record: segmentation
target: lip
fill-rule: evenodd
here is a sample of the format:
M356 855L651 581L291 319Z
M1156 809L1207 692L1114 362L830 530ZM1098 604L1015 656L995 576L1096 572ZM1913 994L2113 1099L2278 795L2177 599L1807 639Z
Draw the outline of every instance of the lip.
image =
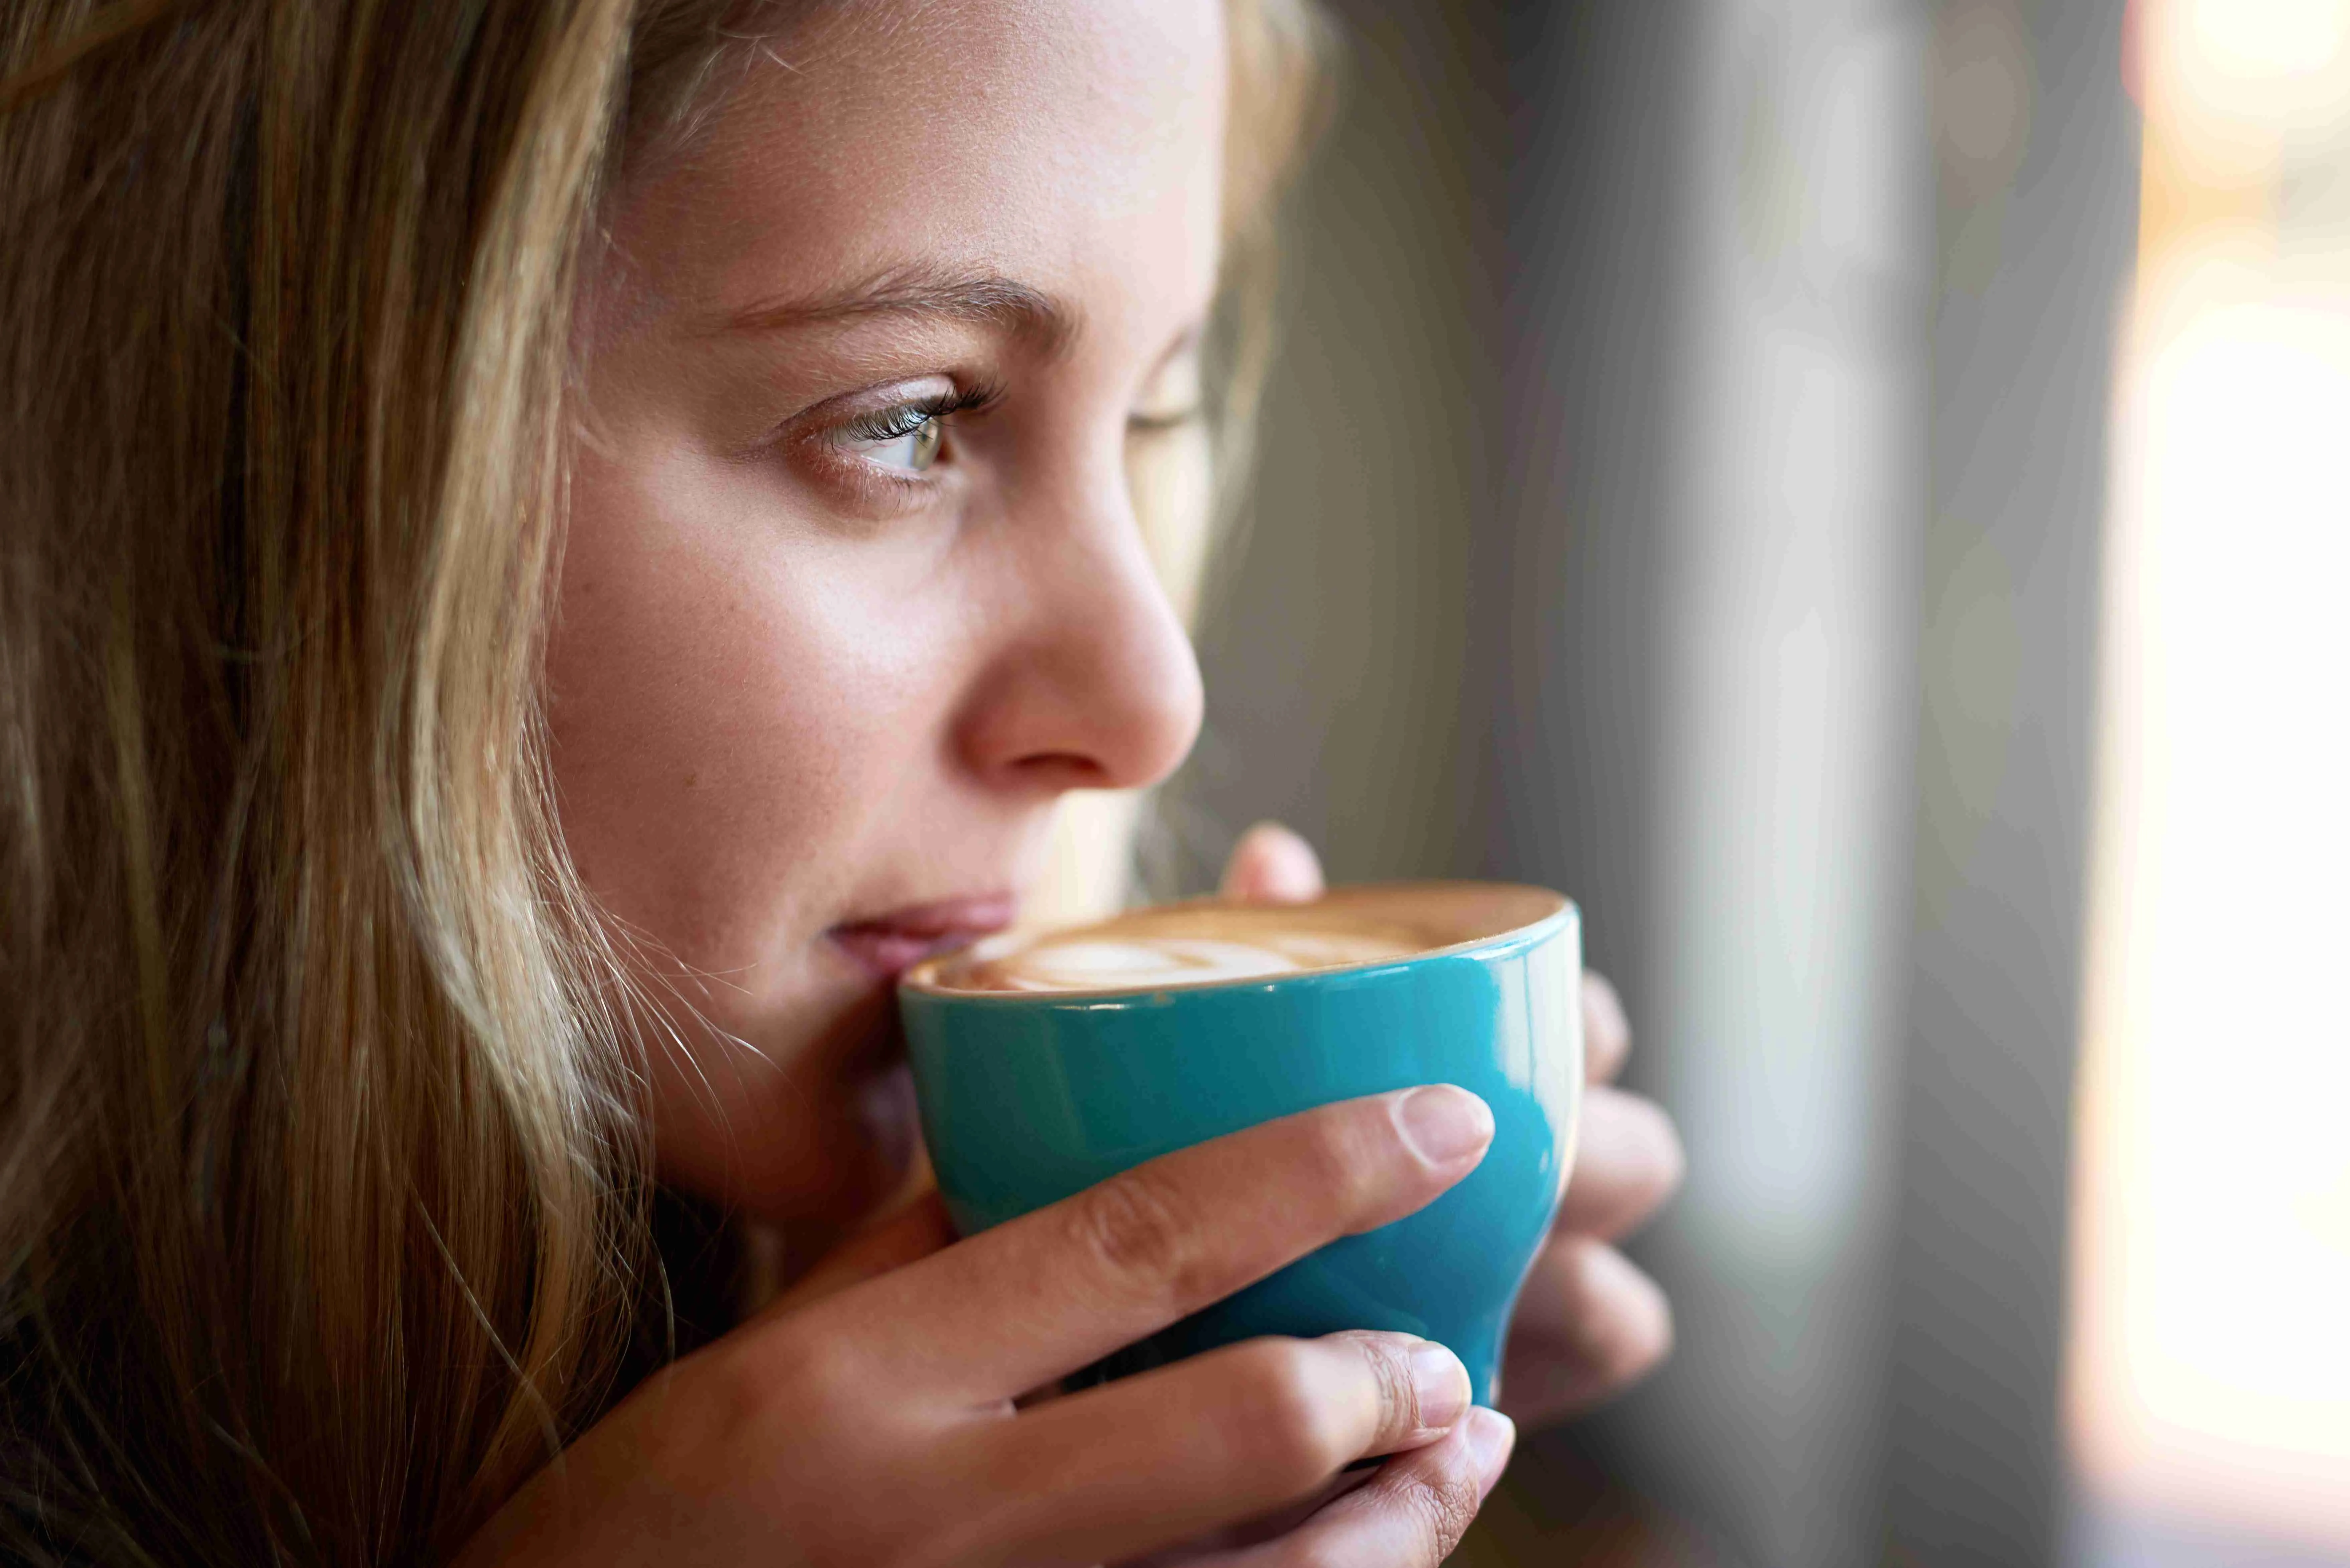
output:
M1016 897L1008 893L990 893L929 901L837 924L826 932L835 945L876 979L892 981L906 970L925 960L962 947L1011 926L1016 912Z

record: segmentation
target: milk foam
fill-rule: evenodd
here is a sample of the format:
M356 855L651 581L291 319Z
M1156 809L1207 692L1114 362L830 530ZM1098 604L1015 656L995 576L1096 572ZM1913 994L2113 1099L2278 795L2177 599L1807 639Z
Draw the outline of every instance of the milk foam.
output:
M1502 883L1388 883L1335 890L1308 903L1278 905L1207 899L1136 909L1092 926L1051 932L994 937L967 950L918 965L900 983L937 992L1124 992L1227 983L1408 959L1514 930L1557 913L1565 900L1547 890Z
M1296 932L1255 941L1172 936L1118 940L1083 935L1043 942L1016 955L978 966L959 979L961 985L1014 991L1068 991L1207 983L1263 977L1408 955L1417 946L1345 933Z
M1262 978L1409 956L1431 946L1426 934L1400 925L1285 909L1230 909L1148 910L1088 928L1045 936L1006 952L988 948L941 966L938 981L952 990L1046 992L1148 989Z

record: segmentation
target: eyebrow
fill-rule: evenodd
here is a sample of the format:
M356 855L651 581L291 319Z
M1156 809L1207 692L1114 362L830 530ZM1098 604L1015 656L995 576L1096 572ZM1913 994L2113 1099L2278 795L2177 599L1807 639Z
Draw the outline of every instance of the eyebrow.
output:
M895 269L831 293L761 302L720 319L714 330L729 333L764 334L874 318L947 319L969 322L1025 341L1048 357L1059 357L1075 342L1082 325L1075 306L1025 283L991 272L949 274L914 267Z

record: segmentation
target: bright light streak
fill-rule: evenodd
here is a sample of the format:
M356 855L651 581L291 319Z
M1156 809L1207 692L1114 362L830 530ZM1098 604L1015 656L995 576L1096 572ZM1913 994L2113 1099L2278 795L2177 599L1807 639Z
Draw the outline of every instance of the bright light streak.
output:
M2150 5L2147 40L2151 114L2184 143L2183 150L2220 176L2250 173L2274 152L2274 136L2324 125L2340 112L2350 78L2350 0L2172 0Z
M2209 313L2156 353L2125 406L2120 435L2121 501L2109 539L2104 716L2078 1160L2071 1413L2076 1455L2093 1490L2121 1505L2350 1546L2350 1018L2337 978L2350 966L2350 312L2255 303Z
M2350 35L2350 0L2190 0L2183 8L2195 54L2220 73L2244 78L2274 78L2310 75L2334 63Z

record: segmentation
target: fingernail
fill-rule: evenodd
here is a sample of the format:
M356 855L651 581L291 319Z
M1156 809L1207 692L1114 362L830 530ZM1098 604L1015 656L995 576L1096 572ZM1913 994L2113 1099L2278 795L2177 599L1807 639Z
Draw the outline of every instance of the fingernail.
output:
M1424 1341L1411 1348L1409 1359L1420 1428L1424 1432L1447 1429L1461 1417L1471 1404L1471 1384L1464 1366L1448 1348L1432 1341Z
M1434 1085L1412 1091L1400 1101L1396 1113L1404 1140L1423 1161L1436 1167L1450 1166L1482 1150L1493 1137L1494 1126L1491 1110L1482 1099L1463 1089L1450 1085Z
M1502 1477L1514 1445L1515 1425L1506 1417L1490 1408L1480 1407L1471 1410L1466 1422L1466 1438L1473 1463L1479 1468L1481 1498L1489 1492Z

